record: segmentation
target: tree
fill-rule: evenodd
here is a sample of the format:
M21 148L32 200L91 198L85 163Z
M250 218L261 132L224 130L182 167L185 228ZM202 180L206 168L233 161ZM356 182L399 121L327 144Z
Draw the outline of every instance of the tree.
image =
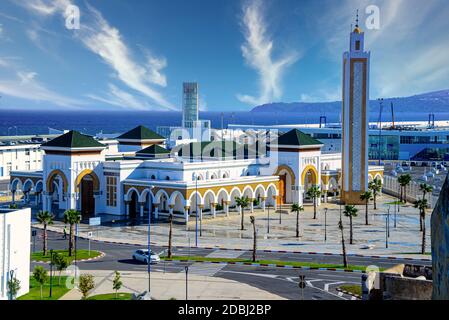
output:
M299 235L299 216L300 212L304 211L304 210L303 206L300 206L300 205L296 203L292 205L291 212L295 212L296 214L296 236L298 239Z
M313 219L316 219L317 207L317 201L316 201L321 195L321 191L319 186L312 186L307 192L307 196L313 199L314 210L314 214Z
M43 286L48 279L48 272L41 266L36 266L34 269L33 274L33 278L39 283L40 287L40 298L42 301L43 297Z
M343 262L344 268L346 268L348 267L346 250L345 246L344 231L343 223L340 214L340 219L338 225L339 228L341 232L341 240L342 248Z
M368 187L372 192L374 203L373 201L374 206L374 210L377 210L377 195L381 192L382 188L382 183L380 179L376 178L375 179L369 182Z
M249 204L250 199L246 196L242 197L235 197L235 199L236 205L240 207L241 209L241 229L242 231L245 230L244 227L244 210Z
M61 274L63 270L67 269L68 265L69 267L68 259L63 256L63 255L56 252L53 255L53 262L52 262L58 272L59 272L58 285L60 285L61 278Z
M431 193L433 191L433 187L432 186L425 183L421 183L419 187L420 187L420 189L423 193L423 198L422 198L423 200L427 198L426 197L427 193Z
M121 276L119 272L117 271L115 271L115 275L113 281L113 290L115 290L115 294L117 300L118 297L118 292L121 288L123 284L121 280Z
M86 299L88 295L88 292L94 288L95 287L95 283L93 275L89 274L84 274L80 276L79 281L79 286L78 284L79 289L83 296L83 299Z
M357 214L358 210L355 206L351 205L346 205L344 210L343 212L346 217L349 217L350 223L350 244L353 244L353 225L352 221L353 217L357 217Z
M255 218L254 216L250 216L250 220L252 225L253 225L253 247L252 258L252 262L254 262L256 261L256 257L257 243L256 244L257 238L257 234L255 222Z
M433 187L432 186L425 183L421 183L423 184L420 184L420 189L423 193L423 200L426 200L426 197L427 193L432 193L433 189ZM420 214L420 231L424 230L423 229L423 224L422 217Z
M21 289L20 282L16 277L12 277L12 278L8 280L7 284L8 292L10 296L10 299L13 300L15 299L19 290Z
M427 199L416 200L414 207L419 209L420 219L420 221L422 221L421 227L422 235L422 242L421 253L425 255L426 239L426 234L425 215L428 204Z
M74 251L75 233L75 226L81 222L81 216L79 212L75 210L71 209L64 212L64 223L68 224L70 225L69 246L69 256L73 256L72 255Z
M169 221L169 231L168 244L167 257L168 259L172 258L172 230L173 218L172 214L170 214L168 219ZM149 262L151 260L151 256L150 258Z
M373 195L371 191L366 191L360 195L360 199L363 201L365 201L365 224L369 226L368 215L369 201L372 200L373 200Z
M407 203L407 192L406 188L410 183L412 180L412 178L410 174L403 174L405 175L401 175L398 179L398 181L401 187L401 201L405 203Z
M48 251L47 246L47 237L48 239L47 230L47 226L53 224L54 217L55 216L47 211L39 211L39 212L36 217L38 222L43 225L43 255L46 256Z

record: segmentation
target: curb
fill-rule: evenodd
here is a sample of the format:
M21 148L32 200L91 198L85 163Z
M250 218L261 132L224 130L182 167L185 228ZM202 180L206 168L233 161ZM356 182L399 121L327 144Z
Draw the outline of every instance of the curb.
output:
M315 270L324 271L344 272L353 273L358 273L362 274L367 272L360 270L355 270L335 268L322 268L318 267L298 266L287 265L271 264L266 264L247 262L231 262L213 261L191 260L180 260L164 259L163 261L175 263L197 263L212 264L235 265L255 266L266 267L271 267L289 269Z
M101 252L99 253L101 254L96 257L87 259L76 260L78 264L78 262L84 262L98 260L106 256L107 255L103 252L99 251L97 252ZM29 262L37 263L50 264L50 261L42 261L32 260Z
M362 297L361 296L350 292L345 290L339 289L341 288L336 288L336 291L341 292L345 294L349 295L356 298L360 300L362 300Z
M385 256L373 255L351 254L347 254L348 257L356 257L367 258L380 259L397 260L420 261L426 262L430 262L433 260L430 258L417 258L417 259L406 257ZM265 253L282 253L299 254L316 255L337 256L341 256L343 255L338 253L320 252L294 251L278 250L271 250L266 249L262 250L257 250ZM214 250L235 251L251 251L251 249L232 248L216 247L198 247L198 249ZM139 246L139 244L126 242L113 241L91 240L93 242L98 242L110 244L129 245L135 246ZM179 248L186 249L190 247L185 246L173 246L173 248ZM79 239L89 240L89 238L82 236L78 236ZM53 231L49 230L49 231L63 234L59 231ZM43 229L37 226L31 226L37 228L42 230ZM152 244L157 245L156 242Z

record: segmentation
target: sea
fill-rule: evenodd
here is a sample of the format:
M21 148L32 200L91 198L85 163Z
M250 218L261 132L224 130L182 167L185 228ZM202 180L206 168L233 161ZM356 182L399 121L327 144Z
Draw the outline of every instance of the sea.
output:
M51 111L45 110L34 111L28 110L0 110L0 135L23 135L48 134L49 128L59 130L77 130L83 133L93 135L100 133L109 134L122 133L139 125L143 125L155 131L158 126L180 126L182 117L181 112L129 111ZM285 112L268 113L262 112L245 112L223 112L223 127L226 128L228 124L255 125L306 124L318 124L321 116L326 116L328 123L340 123L340 113L333 113L321 114L314 112L291 113ZM427 121L430 116L426 113L395 113L395 121ZM200 118L204 120L210 120L213 128L221 128L222 122L222 112L200 112ZM435 113L435 121L442 121L449 120L449 113ZM370 114L370 121L379 121L379 114ZM381 117L383 121L391 121L391 115L385 114Z

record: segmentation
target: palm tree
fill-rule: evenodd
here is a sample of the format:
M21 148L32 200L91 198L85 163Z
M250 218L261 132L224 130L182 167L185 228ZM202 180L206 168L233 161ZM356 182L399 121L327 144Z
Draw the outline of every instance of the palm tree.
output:
M425 200L426 198L427 193L432 193L433 189L433 187L432 186L425 183L423 183L419 185L420 189L423 193L423 198L421 199ZM420 214L420 229L422 232L423 228L423 224L422 217Z
M55 216L47 211L39 211L39 212L36 217L38 222L43 225L43 255L46 256L47 254L47 226L53 224L54 217Z
M344 210L343 212L346 217L349 217L350 223L350 244L353 244L353 225L352 221L353 217L357 217L357 214L358 210L355 206L351 205L346 205Z
M346 251L345 245L344 232L343 224L342 221L341 216L340 214L340 219L338 225L339 228L341 232L342 253L343 257L343 262L344 268L346 268L348 267Z
M172 214L170 214L168 219L169 221L169 232L168 245L167 258L170 259L172 258L172 230L173 218Z
M300 206L300 205L296 203L292 205L291 212L296 212L296 236L298 239L299 235L299 216L300 212L304 211L304 210L303 206Z
M373 195L371 191L366 191L360 195L360 199L363 201L365 201L365 224L368 225L369 225L368 217L368 213L369 201L372 200L373 200Z
M48 279L48 272L41 266L36 266L34 269L33 273L33 277L40 286L40 298L42 301L43 295L43 286Z
M236 204L241 208L241 229L242 231L245 230L244 227L244 210L249 204L249 199L247 196L241 197L235 197Z
M427 193L431 193L433 191L433 187L432 186L425 183L423 183L419 185L420 189L423 193L423 199L422 197L423 201L426 197Z
M256 262L256 258L257 242L257 234L255 222L255 218L254 216L250 216L250 220L252 225L253 225L253 247L252 258L252 262Z
M422 242L421 253L424 254L425 254L426 241L426 235L425 216L426 210L428 205L427 200L428 199L422 199L415 202L415 208L417 208L419 209L420 219L422 222L421 228L422 234Z
M317 201L316 201L321 195L321 191L319 186L312 186L307 192L307 196L313 199L314 210L314 214L313 219L316 219L317 207Z
M69 256L73 256L72 255L74 251L75 233L75 226L81 222L81 216L79 212L75 210L71 209L64 212L64 223L69 224L70 226L69 247Z
M369 182L368 187L372 192L374 203L373 201L374 206L374 210L377 210L377 197L378 193L380 193L382 189L382 183L380 179L376 178L375 179Z
M412 180L412 178L410 174L403 174L405 175L401 175L398 179L398 181L401 186L401 201L404 201L402 202L407 203L407 192L406 188L410 183Z

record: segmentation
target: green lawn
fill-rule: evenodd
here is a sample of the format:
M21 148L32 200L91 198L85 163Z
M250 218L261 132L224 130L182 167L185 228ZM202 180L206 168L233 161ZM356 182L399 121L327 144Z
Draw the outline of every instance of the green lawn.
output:
M132 294L130 293L118 293L118 294L117 298L115 293L110 293L108 294L103 294L92 296L87 298L87 300L131 300L132 296Z
M360 285L343 285L339 287L339 288L348 292L361 296L362 294L362 289Z
M293 266L302 267L323 268L327 268L344 269L343 265L337 264L327 264L304 262L289 261L269 260L256 260L256 263L263 264L273 264L281 266ZM230 258L219 258L196 256L172 256L171 260L175 260L179 261L186 260L191 260L209 262L235 262L252 263L252 261L248 259ZM347 269L350 270L359 270L364 271L366 270L366 266L349 265ZM167 257L161 257L162 260L168 260Z
M43 292L43 300L57 300L60 298L70 290L65 285L67 277L63 276L61 278L61 285L58 285L59 277L55 275L53 278L52 295L51 299L49 296L50 283L50 279L44 284L42 292ZM28 294L22 296L17 298L17 300L41 300L40 295L40 286L33 277L30 277L30 289Z
M384 203L387 205L405 205L404 203L398 200L398 201L390 202L388 203Z
M76 257L77 260L79 260L98 257L101 253L98 251L90 250L90 256L88 250L77 250ZM36 252L31 254L31 260L36 261L42 261L49 262L50 260L50 251L48 251L47 255L44 256L42 251L40 252ZM70 258L68 255L68 250L55 250L52 252L61 254L68 259L69 263L70 263L74 262L75 257L74 253Z

